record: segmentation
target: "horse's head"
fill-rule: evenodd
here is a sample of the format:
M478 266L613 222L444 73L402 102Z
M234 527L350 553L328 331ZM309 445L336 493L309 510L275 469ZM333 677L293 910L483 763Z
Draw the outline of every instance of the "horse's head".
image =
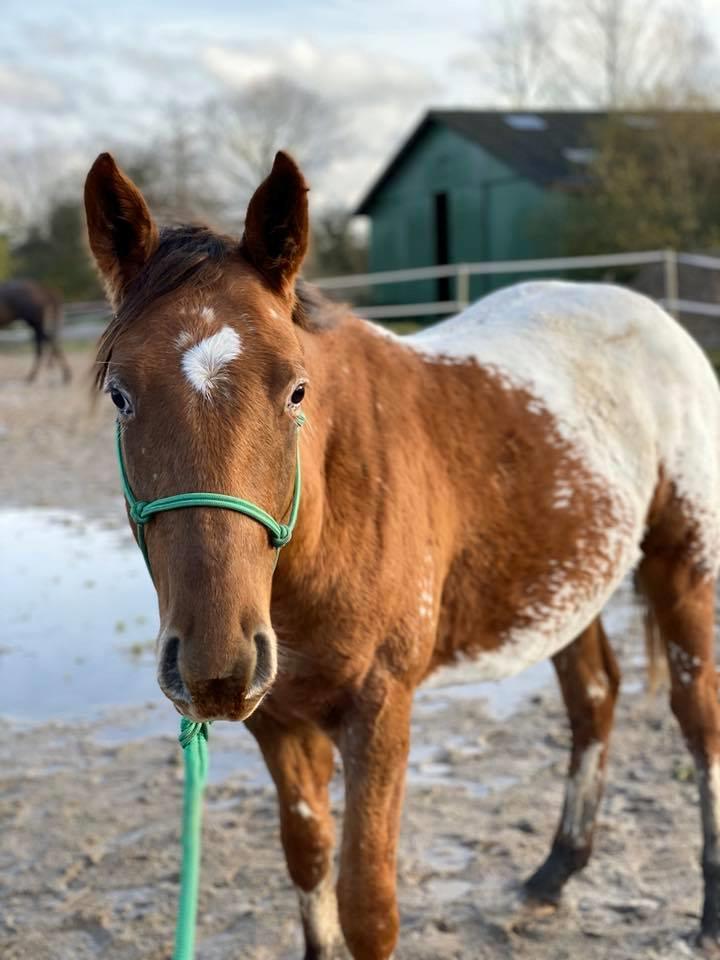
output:
M293 160L280 152L269 175L250 201L241 242L196 227L158 230L140 192L106 153L97 158L86 180L85 199L90 244L116 313L99 344L99 381L117 408L127 478L136 497L144 501L195 491L229 494L253 502L280 521L287 517L293 495L296 455L296 419L307 383L295 322L295 279L308 245L307 186ZM196 719L245 719L255 708L273 683L277 668L276 641L270 621L271 584L276 556L266 528L249 517L223 509L200 507L157 514L145 527L146 546L159 601L158 674L160 686L180 711Z

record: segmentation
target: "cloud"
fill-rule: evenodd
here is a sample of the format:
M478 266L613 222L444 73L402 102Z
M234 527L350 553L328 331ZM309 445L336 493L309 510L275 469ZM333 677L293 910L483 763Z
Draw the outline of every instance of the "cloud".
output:
M46 109L61 106L64 100L64 95L60 88L49 80L26 69L19 67L13 67L0 64L0 99L6 107L17 107L25 109Z
M238 88L269 78L275 71L275 67L270 57L254 53L229 49L216 45L211 45L201 50L199 57L200 62L207 70L209 74L226 86Z
M124 142L147 147L168 131L171 110L195 111L209 98L230 92L279 73L329 100L349 145L313 184L313 204L354 204L427 106L449 101L446 40L431 34L439 29L437 17L427 24L421 23L422 0L403 0L384 13L373 0L308 1L300 17L295 6L284 0L277 11L271 1L243 12L211 0L200 10L181 3L160 3L142 8L143 30L137 28L140 0L126 0L122 8L110 12L102 6L73 0L62 14L49 0L37 0L31 23L17 2L18 18L6 20L0 42L0 90L0 126L18 131L13 147L54 149L59 174L66 174L83 157ZM404 45L400 39L411 21L416 21L411 41Z
M222 87L232 91L277 74L280 66L282 74L325 98L334 109L347 136L348 150L336 158L314 187L311 200L319 206L331 204L354 205L386 160L390 152L402 141L429 103L441 97L443 92L433 74L419 65L391 55L378 56L366 48L313 42L306 38L297 38L281 46L269 42L260 50L255 46L210 44L199 51L199 59L207 71Z
M306 38L296 38L288 43L268 43L260 53L257 46L252 47L213 44L200 51L199 58L210 74L224 85L237 88L280 72L294 81L308 87L332 100L343 102L358 102L382 94L384 98L426 96L438 87L430 72L422 66L387 55L379 57L371 50L352 46L326 45L315 43Z

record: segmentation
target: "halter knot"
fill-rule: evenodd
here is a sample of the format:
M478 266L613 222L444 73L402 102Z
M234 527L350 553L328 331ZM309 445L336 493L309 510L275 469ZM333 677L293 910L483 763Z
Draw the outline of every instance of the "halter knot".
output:
M185 749L197 738L202 737L206 742L209 738L209 722L196 722L182 716L181 721L181 730L178 739L182 748Z
M150 519L151 513L147 513L146 510L148 502L140 500L136 500L129 504L130 517L136 525L145 524Z
M287 524L280 524L277 533L271 533L271 543L274 548L279 549L286 545L292 539L292 530Z

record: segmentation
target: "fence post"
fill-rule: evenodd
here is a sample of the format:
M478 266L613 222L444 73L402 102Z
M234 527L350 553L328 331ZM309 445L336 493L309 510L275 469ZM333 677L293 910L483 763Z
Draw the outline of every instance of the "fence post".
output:
M466 264L460 264L457 266L456 281L456 299L459 311L463 309L469 304L469 272Z
M666 308L671 315L676 318L678 313L677 304L679 297L679 285L677 252L673 249L665 249L664 254L665 299L665 304Z

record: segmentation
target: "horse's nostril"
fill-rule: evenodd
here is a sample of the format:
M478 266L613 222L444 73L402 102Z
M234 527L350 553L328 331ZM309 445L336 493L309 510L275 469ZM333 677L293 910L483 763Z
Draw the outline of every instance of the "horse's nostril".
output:
M179 663L179 653L180 641L178 637L170 637L164 643L158 672L160 685L165 693L171 698L184 700L188 699L187 692L181 675Z
M254 671L246 696L250 698L261 695L273 681L277 671L277 655L274 635L261 630L252 635L256 653L256 661Z

